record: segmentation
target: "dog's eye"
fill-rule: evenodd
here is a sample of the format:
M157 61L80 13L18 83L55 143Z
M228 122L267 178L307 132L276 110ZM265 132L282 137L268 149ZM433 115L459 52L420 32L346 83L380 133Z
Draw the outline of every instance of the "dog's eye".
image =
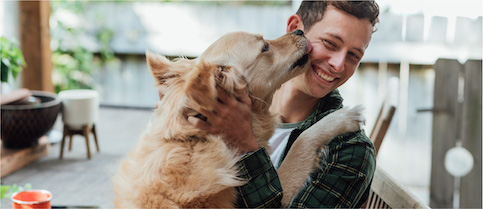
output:
M265 43L264 47L262 48L262 52L265 52L269 50L269 48L270 48L268 43Z

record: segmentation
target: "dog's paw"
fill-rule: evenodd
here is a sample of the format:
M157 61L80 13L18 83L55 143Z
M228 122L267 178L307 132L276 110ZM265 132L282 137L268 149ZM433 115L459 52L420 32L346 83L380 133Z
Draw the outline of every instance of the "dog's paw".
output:
M325 120L327 124L326 128L331 129L337 132L337 134L341 134L349 132L353 132L361 130L365 124L365 117L363 116L363 112L364 108L360 105L350 108L343 108L336 111L326 116L323 120Z
M361 106L357 106L353 108L343 108L336 111L326 116L313 125L303 132L299 138L310 141L308 143L312 145L318 149L321 146L326 144L333 138L344 133L353 132L361 130L365 123L365 119L362 113L364 108Z

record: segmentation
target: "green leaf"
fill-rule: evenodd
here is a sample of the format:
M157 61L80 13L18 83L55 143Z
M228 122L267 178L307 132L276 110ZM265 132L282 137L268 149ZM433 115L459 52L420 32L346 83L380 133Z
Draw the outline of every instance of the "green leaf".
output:
M1 185L0 195L0 199L4 198L8 198L12 196L14 193L32 189L32 185L29 183L28 183L23 186L24 187L20 186L15 185L17 184L9 185Z
M11 186L7 185L1 185L0 188L0 199L3 199L5 195L6 195L8 190L9 190Z
M6 64L7 63L2 62L4 61L2 59L1 66L1 82L8 82L9 69Z
M18 42L15 40L11 41L2 36L0 37L1 53L1 82L8 82L9 75L11 74L14 79L17 77L18 73L22 71L22 67L26 65L23 55L20 49L16 46Z

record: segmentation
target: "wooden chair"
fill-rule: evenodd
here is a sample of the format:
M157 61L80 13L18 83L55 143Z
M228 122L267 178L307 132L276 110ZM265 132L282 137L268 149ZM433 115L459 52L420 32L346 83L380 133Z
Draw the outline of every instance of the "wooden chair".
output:
M373 143L375 147L376 155L377 156L380 147L387 131L394 115L396 110L396 106L397 105L392 102L388 102L387 99L383 104L380 110L373 129L371 133L369 138Z
M380 168L376 166L376 169L373 180L370 193L367 202L360 208L365 208L369 209L378 208L431 208L425 204L404 188L403 186L399 184L391 177L384 171Z
M374 208L430 208L419 200L411 193L398 183L384 171L377 166L376 169L371 187L371 190L368 199L361 208L373 209ZM396 109L396 103L386 100L383 104L380 110L374 127L369 137L375 146L376 156L395 113Z
M99 96L98 91L86 89L75 89L71 90L66 90L59 92L59 97L62 101L63 106L62 109L62 119L64 123L63 134L60 150L60 159L63 158L64 147L67 136L69 139L69 151L72 150L72 137L77 134L84 136L86 142L87 154L87 158L90 159L91 155L89 141L89 134L93 134L96 147L98 152L100 151L96 131L96 127L95 125L98 120L99 110Z

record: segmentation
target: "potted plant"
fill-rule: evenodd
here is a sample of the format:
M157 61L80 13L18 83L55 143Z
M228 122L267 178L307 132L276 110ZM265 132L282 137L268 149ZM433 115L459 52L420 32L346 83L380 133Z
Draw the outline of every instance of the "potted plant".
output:
M22 52L13 42L2 36L0 38L1 52L1 82L9 83L8 82L10 75L15 79L20 72L21 72L23 68L26 64Z
M20 89L10 92L5 91L3 84L9 84L9 77L16 78L26 64L22 52L15 44L4 37L0 37L1 51L1 80L2 84L1 107L1 134L2 146L9 148L24 148L34 146L38 144L38 139L49 131L54 124L61 107L61 103L56 94L42 91L30 91L26 89ZM27 92L21 94L18 92Z

